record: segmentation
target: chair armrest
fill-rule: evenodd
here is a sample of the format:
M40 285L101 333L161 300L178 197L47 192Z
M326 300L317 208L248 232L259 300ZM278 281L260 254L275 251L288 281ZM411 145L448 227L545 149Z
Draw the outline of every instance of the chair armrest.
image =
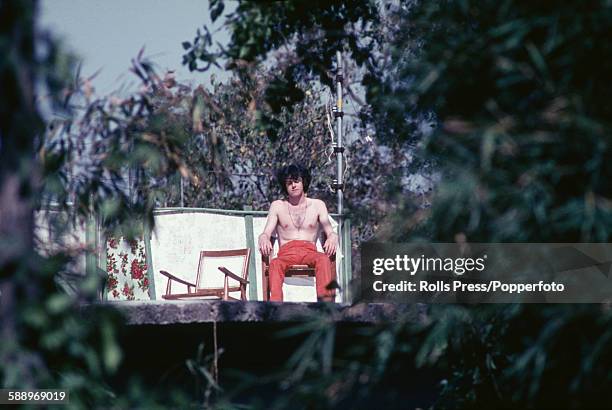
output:
M228 270L227 268L223 267L219 267L217 268L227 276L225 277L230 277L238 281L242 284L247 284L250 282L247 280L242 278Z
M165 276L169 278L170 280L174 280L182 284L196 288L195 287L196 285L185 280L179 278L173 275L166 271L162 270L160 270L160 273Z

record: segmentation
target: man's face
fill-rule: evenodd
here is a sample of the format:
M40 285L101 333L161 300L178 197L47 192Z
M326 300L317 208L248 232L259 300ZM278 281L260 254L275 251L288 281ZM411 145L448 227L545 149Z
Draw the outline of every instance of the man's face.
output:
M292 178L290 177L285 180L285 185L287 192L290 197L294 197L301 196L303 193L303 182L301 177L296 178Z

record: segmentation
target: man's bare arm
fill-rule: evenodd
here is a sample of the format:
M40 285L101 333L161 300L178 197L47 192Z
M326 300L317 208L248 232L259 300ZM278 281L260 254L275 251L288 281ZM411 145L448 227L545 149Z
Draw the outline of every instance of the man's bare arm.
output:
M325 233L327 238L323 247L324 250L327 255L331 255L335 254L338 243L338 235L334 232L329 219L329 215L325 204L323 201L319 201L319 221Z
M271 205L268 214L266 224L264 230L260 235L258 239L258 243L260 251L264 256L268 256L271 252L273 247L270 240L272 234L276 228L278 221L278 211L279 201L274 201Z

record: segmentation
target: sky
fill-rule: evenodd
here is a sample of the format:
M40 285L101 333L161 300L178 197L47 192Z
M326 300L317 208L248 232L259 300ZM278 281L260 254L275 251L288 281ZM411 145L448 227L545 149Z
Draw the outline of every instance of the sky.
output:
M49 30L60 38L65 47L82 58L82 76L87 78L100 69L102 70L92 81L97 95L105 95L117 90L122 86L133 87L138 83L137 77L129 71L132 60L144 45L144 55L155 63L159 73L163 73L167 70L174 70L178 80L190 80L197 84L209 85L210 81L210 73L190 73L188 69L181 64L183 52L181 42L194 40L196 29L206 24L214 35L214 40L226 44L230 38L224 30L215 32L223 18L218 19L215 25L211 24L208 11L208 2L201 0L179 0L175 1L147 0L41 0L39 8L40 28ZM216 69L215 74L221 80L227 78L227 74Z

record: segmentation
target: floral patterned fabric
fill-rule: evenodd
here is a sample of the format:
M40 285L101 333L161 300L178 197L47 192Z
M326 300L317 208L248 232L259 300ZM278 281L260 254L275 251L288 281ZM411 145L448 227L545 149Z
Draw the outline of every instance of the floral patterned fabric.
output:
M107 285L108 291L107 296L108 300L146 300L150 299L149 290L149 279L147 273L147 267L144 241L140 239L129 241L123 238L111 238L107 240L106 246L107 254L106 270L108 275L108 281Z

